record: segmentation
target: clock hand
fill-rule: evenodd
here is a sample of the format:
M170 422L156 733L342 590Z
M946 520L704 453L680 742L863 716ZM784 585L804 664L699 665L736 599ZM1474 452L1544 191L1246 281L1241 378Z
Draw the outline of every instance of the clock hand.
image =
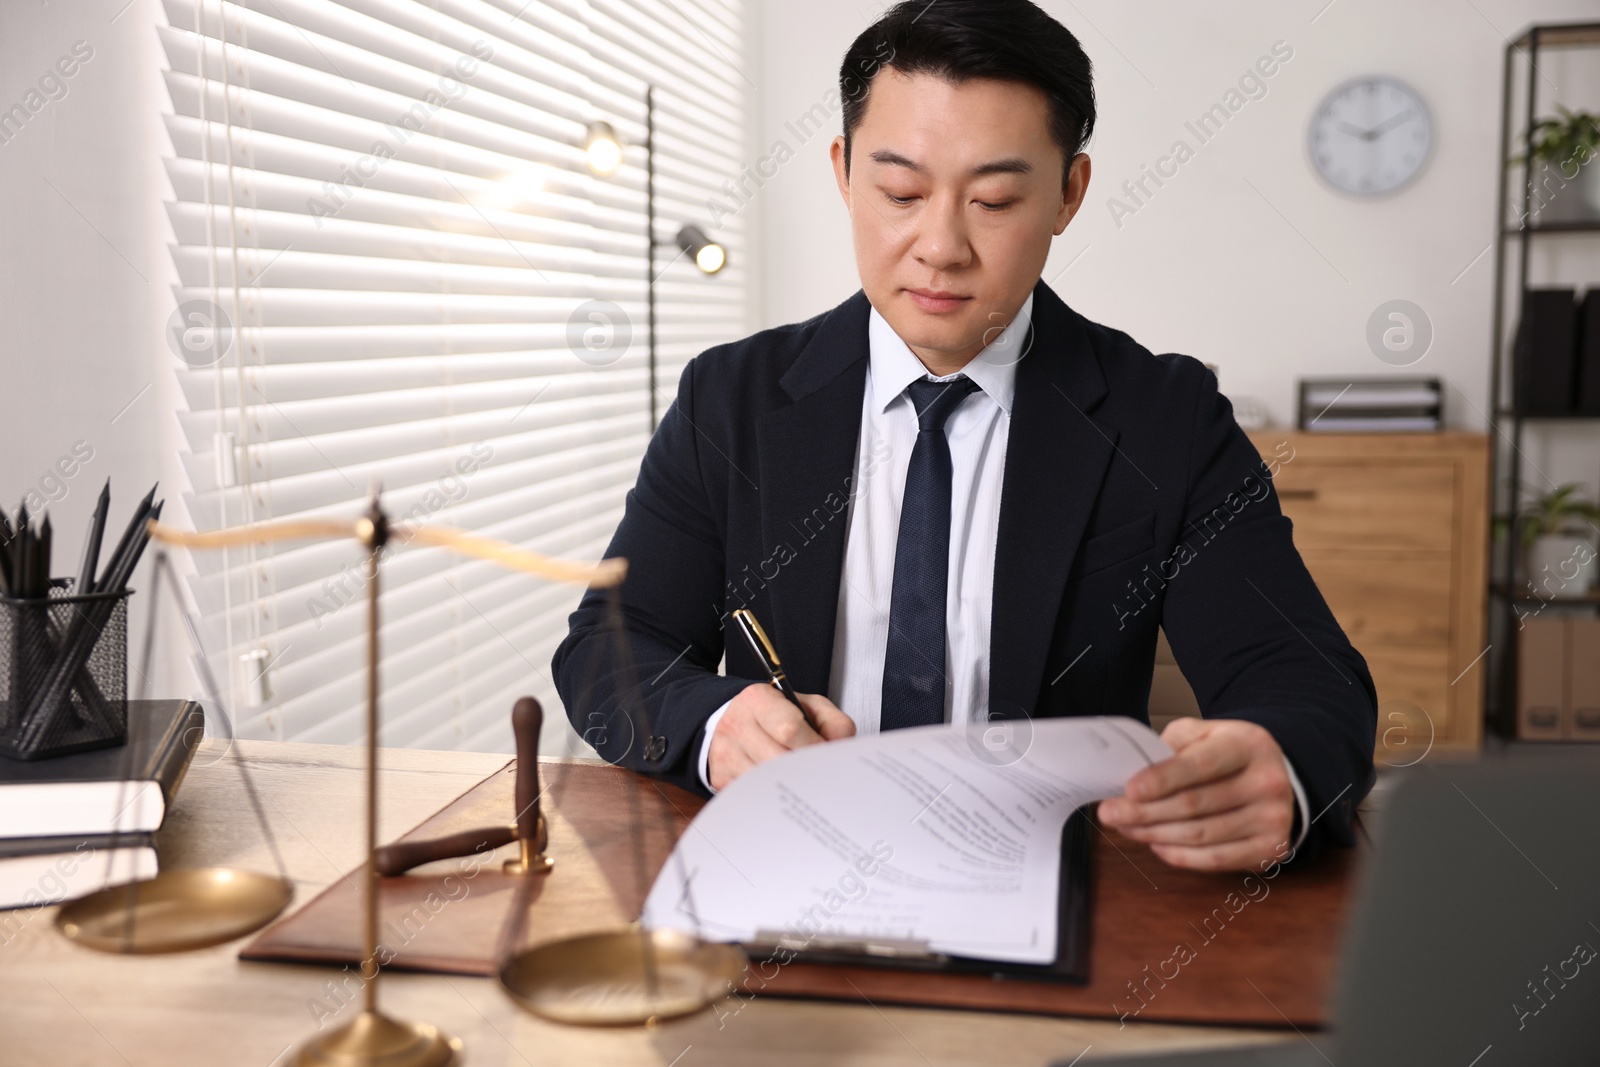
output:
M1371 130L1368 135L1368 139L1375 139L1398 123L1410 118L1414 113L1410 108L1387 120Z
M1353 136L1363 140L1370 139L1369 132L1346 121L1342 120L1338 120L1336 124L1346 132Z

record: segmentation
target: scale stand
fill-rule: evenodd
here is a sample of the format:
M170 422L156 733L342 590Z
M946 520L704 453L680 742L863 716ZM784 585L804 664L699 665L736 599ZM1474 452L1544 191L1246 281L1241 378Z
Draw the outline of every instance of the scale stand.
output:
M389 523L380 506L375 488L367 515L356 523L356 535L368 550L367 575L368 587L366 828L367 860L363 870L364 889L363 957L360 969L365 1003L359 1015L348 1023L316 1037L299 1047L291 1062L304 1067L319 1065L350 1067L369 1064L390 1067L443 1067L460 1062L461 1041L427 1023L398 1021L378 1009L378 888L380 876L374 861L377 843L378 690L379 560L389 536Z

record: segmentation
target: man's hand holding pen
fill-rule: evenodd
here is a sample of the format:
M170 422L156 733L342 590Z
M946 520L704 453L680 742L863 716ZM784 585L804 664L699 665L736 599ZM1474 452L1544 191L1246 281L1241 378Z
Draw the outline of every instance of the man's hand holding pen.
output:
M853 736L856 731L855 723L824 695L797 693L789 683L776 648L752 612L742 608L729 613L734 627L771 682L747 686L730 702L714 730L706 764L706 775L712 788L718 791L755 765L804 745Z
M720 791L734 779L757 764L802 746L854 736L856 730L854 722L824 695L800 693L796 695L817 726L817 731L808 726L800 711L773 684L753 683L740 692L729 704L712 737L707 766L711 787Z

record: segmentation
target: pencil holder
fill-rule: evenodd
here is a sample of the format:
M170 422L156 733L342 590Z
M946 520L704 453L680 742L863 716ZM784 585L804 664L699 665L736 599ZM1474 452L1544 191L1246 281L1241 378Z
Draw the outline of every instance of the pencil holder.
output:
M127 737L127 599L131 591L73 595L68 580L53 581L48 598L21 599L0 596L0 754L14 759L33 760L122 744Z

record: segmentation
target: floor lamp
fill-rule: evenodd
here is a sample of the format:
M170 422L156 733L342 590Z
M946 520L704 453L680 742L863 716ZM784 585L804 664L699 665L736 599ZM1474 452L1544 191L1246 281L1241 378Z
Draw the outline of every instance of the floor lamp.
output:
M657 425L657 364L655 251L657 247L675 247L689 255L699 270L706 274L716 274L727 264L727 253L723 246L709 239L701 228L693 224L681 225L673 242L659 241L656 236L655 176L655 85L647 85L645 93L646 112L644 149L646 174L647 300L648 371L650 424L652 433ZM592 173L602 177L614 175L620 166L625 145L609 122L601 120L588 124L584 144L587 164Z

